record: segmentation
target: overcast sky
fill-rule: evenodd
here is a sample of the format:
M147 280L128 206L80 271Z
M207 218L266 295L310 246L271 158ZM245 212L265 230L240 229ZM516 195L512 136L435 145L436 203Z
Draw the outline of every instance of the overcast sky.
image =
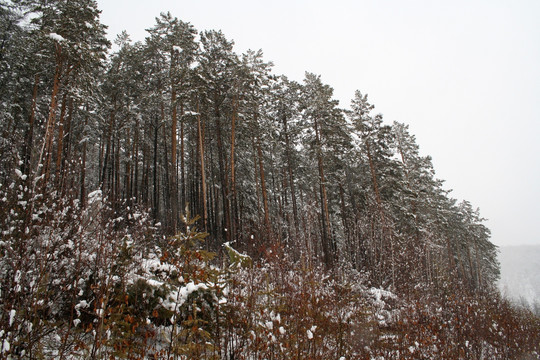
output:
M395 120L408 124L415 135L423 155L432 155L437 178L446 180L446 189L453 189L453 198L469 200L489 220L485 223L492 231L492 241L498 245L540 244L540 26L540 0L469 0L465 1L405 0L262 1L250 0L98 0L102 22L108 26L111 41L121 30L126 30L133 40L143 40L146 35L144 30L154 25L156 16L164 11L194 25L197 30L222 30L227 38L235 41L238 54L250 49L262 49L267 61L275 62L274 72L301 82L305 71L321 74L323 82L332 86L342 107L348 107L356 89L368 94L371 101L389 124Z

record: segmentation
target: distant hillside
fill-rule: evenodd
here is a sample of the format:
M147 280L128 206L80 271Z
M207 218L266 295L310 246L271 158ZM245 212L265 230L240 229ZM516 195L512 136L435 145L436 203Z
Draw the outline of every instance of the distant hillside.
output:
M525 301L531 307L535 302L540 304L540 246L512 246L500 248L499 260L501 265L501 278L499 284L502 293L510 299L519 302Z

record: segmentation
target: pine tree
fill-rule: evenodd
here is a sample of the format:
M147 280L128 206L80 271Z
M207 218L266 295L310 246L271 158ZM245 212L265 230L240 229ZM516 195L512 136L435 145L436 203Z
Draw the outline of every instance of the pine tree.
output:
M334 131L344 127L344 123L342 115L340 111L337 107L338 102L332 98L333 94L333 89L329 86L322 83L320 77L310 73L306 73L304 84L302 90L302 112L304 121L306 121L307 143L310 150L317 162L318 175L319 201L320 212L322 257L327 267L333 267L336 245L331 222L327 177L329 154L333 145L338 146L332 137L336 132Z
M152 28L148 30L150 37L147 41L155 47L155 51L160 52L167 66L168 74L164 76L170 95L169 106L167 106L170 118L170 125L166 125L170 130L170 153L168 169L169 176L168 183L169 183L168 196L170 200L171 209L169 223L172 233L176 232L177 224L179 218L178 193L177 139L178 125L178 118L179 102L186 97L185 93L187 92L186 81L190 67L195 58L196 45L194 40L196 31L191 24L183 22L174 17L169 13L162 13L159 18L156 18L156 25Z
M370 262L375 271L376 281L381 284L396 286L396 280L397 246L395 242L393 221L387 208L387 200L391 200L393 186L392 175L393 162L391 158L392 154L390 150L391 138L390 127L382 124L382 115L371 115L374 106L367 102L367 95L362 95L358 90L351 104L350 120L358 139L358 145L361 152L360 156L365 156L370 176L372 192L370 198L375 200L371 205L371 211L375 211L371 215L372 228L377 230L370 235Z
M220 201L215 201L213 210L214 216L213 222L215 231L219 228L224 230L224 236L227 240L231 240L231 228L232 224L231 217L231 207L229 175L228 157L226 142L230 128L228 123L234 86L234 80L238 67L238 57L232 50L233 42L227 40L221 32L211 31L206 31L201 34L201 41L202 49L198 59L198 66L197 71L204 88L204 93L199 94L201 107L205 109L206 117L210 122L213 132L212 137L215 141L215 152L218 172L217 177L212 177L212 183L219 185L220 193L214 195L216 200L220 197ZM221 209L218 209L218 203L221 203ZM202 199L203 202L209 199Z

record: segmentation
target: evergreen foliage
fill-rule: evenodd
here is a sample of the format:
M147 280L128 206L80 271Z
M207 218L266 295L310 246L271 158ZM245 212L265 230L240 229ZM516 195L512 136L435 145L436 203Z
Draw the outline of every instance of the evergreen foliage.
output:
M498 296L494 284L498 277L497 250L479 212L468 201L456 202L436 177L430 157L420 155L419 147L405 124L386 124L364 93L356 92L349 111L340 108L331 88L318 75L306 73L302 84L274 74L260 51L235 54L232 41L219 31L197 32L193 26L162 12L144 42L132 42L126 32L119 35L112 53L94 0L0 0L0 358L259 359L404 359L408 358L503 359L539 355L540 320L530 312L515 309Z

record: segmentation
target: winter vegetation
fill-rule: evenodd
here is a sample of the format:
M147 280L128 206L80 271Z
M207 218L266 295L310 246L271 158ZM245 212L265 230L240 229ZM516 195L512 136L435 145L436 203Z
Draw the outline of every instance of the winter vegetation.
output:
M232 41L219 31L200 31L167 13L160 14L144 42L131 42L127 33L119 35L112 53L94 0L0 0L0 359L535 359L540 353L540 319L527 309L517 308L498 294L498 251L478 211L468 201L456 202L436 177L429 157L420 155L414 136L400 123L386 124L363 93L356 91L349 109L340 109L331 89L318 75L307 73L301 83L273 73L259 50L236 55Z

